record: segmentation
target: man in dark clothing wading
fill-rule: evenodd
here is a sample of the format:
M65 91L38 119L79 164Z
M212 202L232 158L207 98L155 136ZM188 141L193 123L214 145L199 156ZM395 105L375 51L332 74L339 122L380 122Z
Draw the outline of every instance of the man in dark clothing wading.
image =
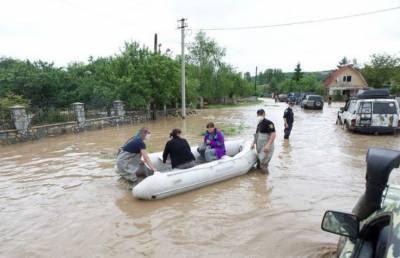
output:
M285 126L284 133L284 139L289 139L290 134L293 126L294 120L294 114L292 108L293 106L293 102L290 102L288 107L289 108L285 109L283 117L284 121L284 128Z

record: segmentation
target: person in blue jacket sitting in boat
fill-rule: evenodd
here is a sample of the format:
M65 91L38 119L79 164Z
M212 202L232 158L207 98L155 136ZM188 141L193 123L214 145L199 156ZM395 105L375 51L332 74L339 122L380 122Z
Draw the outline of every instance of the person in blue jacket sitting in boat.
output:
M198 148L198 152L199 152L202 159L208 162L218 159L225 155L226 151L224 141L224 137L221 131L216 128L215 127L213 122L209 122L206 126L207 129L205 133L203 144Z

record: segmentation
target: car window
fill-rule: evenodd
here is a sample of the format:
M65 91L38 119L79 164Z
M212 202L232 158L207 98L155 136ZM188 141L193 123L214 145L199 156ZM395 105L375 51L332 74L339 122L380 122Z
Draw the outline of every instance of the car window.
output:
M397 109L395 103L393 102L375 102L373 105L373 114L395 114L397 113Z
M370 102L361 102L359 106L358 114L359 113L371 113L372 111L372 103Z
M349 103L347 109L350 113L353 113L355 110L356 105L356 101L353 100L348 102Z
M322 98L319 96L309 96L308 100L316 101L320 101Z

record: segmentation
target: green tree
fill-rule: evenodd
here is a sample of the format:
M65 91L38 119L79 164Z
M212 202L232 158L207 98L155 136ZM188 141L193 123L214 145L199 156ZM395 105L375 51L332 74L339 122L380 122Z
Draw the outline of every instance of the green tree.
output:
M253 81L252 80L252 78L250 72L245 72L244 77L245 80L249 82Z
M337 66L339 68L341 67L349 64L349 61L345 55L339 62Z
M299 63L298 62L294 71L293 80L297 82L299 82L303 76L303 73L301 68L301 64Z
M213 97L215 94L215 90L213 81L217 71L221 65L222 59L225 55L225 49L219 47L217 43L213 39L208 38L204 32L199 32L195 37L195 41L189 45L189 62L197 67L196 68L195 75L199 83L198 89L200 96L205 97Z
M398 75L400 70L400 59L395 56L391 56L387 54L373 54L369 63L365 65L361 72L364 77L367 81L368 85L371 87L379 88L385 85L390 85L394 83L400 79Z

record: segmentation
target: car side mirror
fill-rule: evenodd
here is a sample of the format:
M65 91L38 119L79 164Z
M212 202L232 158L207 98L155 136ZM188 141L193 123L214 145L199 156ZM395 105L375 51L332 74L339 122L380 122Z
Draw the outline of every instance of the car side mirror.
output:
M339 235L349 237L350 239L354 239L358 238L359 234L359 229L360 225L359 218L352 214L345 213L334 211L326 211L323 218L321 225L321 229L328 232Z
M345 108L343 107L341 107L340 110L340 112L344 112Z

